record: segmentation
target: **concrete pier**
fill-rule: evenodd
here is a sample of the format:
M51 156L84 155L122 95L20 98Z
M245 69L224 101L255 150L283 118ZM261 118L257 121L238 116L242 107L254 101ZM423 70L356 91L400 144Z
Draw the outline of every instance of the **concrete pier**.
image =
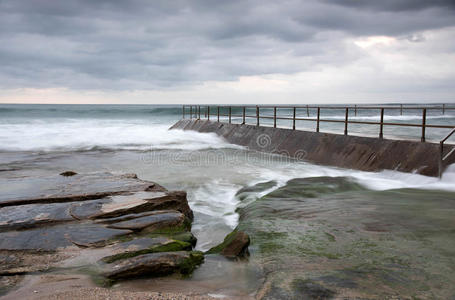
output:
M192 130L200 132L212 132L222 137L231 143L247 147L251 150L281 154L319 164L368 171L378 171L386 169L438 177L439 171L440 150L439 144L410 141L373 138L314 132L249 125L233 124L204 120L184 119L174 124L170 129ZM455 163L455 151L444 161L443 170L449 165ZM454 145L446 145L448 153L453 149Z

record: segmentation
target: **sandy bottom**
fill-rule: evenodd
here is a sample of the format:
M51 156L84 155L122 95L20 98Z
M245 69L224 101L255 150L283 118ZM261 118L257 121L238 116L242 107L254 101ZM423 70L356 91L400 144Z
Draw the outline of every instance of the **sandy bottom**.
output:
M183 299L193 300L218 299L230 299L241 300L254 298L247 296L229 296L210 293L211 288L203 285L187 282L182 284L181 280L169 278L148 280L148 291L146 291L144 286L139 290L129 284L124 285L120 284L110 288L104 288L96 286L92 281L89 276L80 274L45 274L41 275L26 275L18 285L16 289L11 290L8 294L0 298L1 300L62 299L83 299L85 300L96 299Z

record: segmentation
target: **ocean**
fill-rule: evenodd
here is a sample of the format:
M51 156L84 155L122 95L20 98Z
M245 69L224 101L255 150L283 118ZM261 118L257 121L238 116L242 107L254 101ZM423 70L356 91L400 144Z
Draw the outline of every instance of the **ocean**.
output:
M455 166L449 166L442 179L393 171L365 172L293 161L276 155L260 153L235 145L230 144L214 134L167 129L182 117L181 106L134 105L0 105L0 190L10 188L11 182L26 177L54 175L69 170L79 173L101 172L124 173L136 173L139 178L156 182L171 190L184 190L188 192L188 200L195 214L192 231L198 239L196 249L204 251L219 243L241 222L239 211L246 207L254 207L255 201L287 185L289 181L296 178L314 181L315 187L321 185L320 178L332 178L343 181L342 188L337 195L337 204L347 202L355 211L356 207L353 198L376 207L382 204L377 199L390 199L392 194L394 201L415 201L419 205L430 205L434 199L447 201L453 211L455 200ZM443 115L438 111L429 111L428 118L430 124L455 124L455 113L449 110ZM393 111L384 119L395 122L420 122L421 114L411 111L401 116L398 111ZM398 128L385 130L385 137L418 139L420 132ZM275 182L267 189L258 191L247 197L246 201L237 195L240 189L264 182ZM195 273L194 280L209 278L208 272L219 275L217 269L208 263ZM377 129L367 125L352 126L352 134L377 135ZM235 272L229 274L237 285L233 284L232 290L245 290L246 295L258 285L243 287ZM344 120L343 109L326 111L325 118ZM429 130L428 134L429 140L439 140L448 130ZM357 120L376 120L377 116L371 112L358 111ZM323 125L320 130L342 133L343 128L336 125ZM314 124L301 122L296 126L300 129L314 130ZM447 245L447 240L432 240L433 247ZM252 261L258 251L253 238ZM302 216L307 208L303 204L294 211L302 210ZM326 187L337 189L337 185L329 182ZM289 126L289 122L283 120L278 126ZM448 234L451 244L454 240L452 230ZM450 258L450 268L455 266L455 262ZM332 211L339 211L334 205L332 201ZM237 116L232 122L241 122ZM444 275L451 276L449 268ZM412 196L403 191L413 191ZM326 211L323 205L318 209Z
M78 172L89 172L104 171L120 173L137 173L140 178L157 182L169 188L188 191L190 203L196 214L193 231L199 236L198 248L205 250L217 243L237 225L236 208L239 202L235 195L240 188L260 182L274 180L281 185L294 178L325 176L347 176L373 190L383 190L403 188L445 189L455 191L455 178L450 167L442 180L418 175L387 171L372 173L341 169L298 162L292 162L276 156L254 152L226 142L214 134L174 130L167 129L182 117L182 106L152 105L21 105L1 104L0 109L0 177L19 176L33 176L71 170ZM391 110L384 120L395 122L421 122L419 111L406 111L401 117L398 110ZM455 124L454 111L447 111L444 115L437 110L428 112L429 124ZM415 134L408 129L394 128L391 138L407 137L417 139L420 133L417 129ZM374 135L378 129L368 125L358 125L351 128L353 134ZM326 111L320 115L327 119L344 119L344 109ZM376 112L359 110L357 117L350 118L359 120L377 120ZM344 125L321 125L321 131L342 133ZM302 121L296 125L298 129L314 130L314 124ZM430 139L438 140L448 130L435 130L436 134L429 133ZM283 127L289 126L288 120L277 123ZM242 122L238 117L231 119L233 123ZM240 115L242 109L235 109L232 113ZM216 162L206 157L218 156ZM285 114L290 112L283 108L280 113ZM264 109L264 114L270 114L271 110ZM310 109L310 114L314 116L315 111ZM302 117L307 111L302 108ZM250 123L256 123L253 118Z

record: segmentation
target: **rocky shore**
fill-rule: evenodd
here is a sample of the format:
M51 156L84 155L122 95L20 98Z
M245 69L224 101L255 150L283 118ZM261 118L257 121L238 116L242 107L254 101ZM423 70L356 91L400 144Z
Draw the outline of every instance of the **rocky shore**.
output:
M24 188L18 193L13 181L11 191L5 191L0 197L0 295L5 295L20 284L25 275L70 270L75 274L89 275L96 284L103 286L108 286L118 281L146 276L163 276L173 274L180 276L187 276L204 261L204 253L192 250L197 242L191 231L193 213L188 204L185 191L169 191L158 184L138 179L135 174L117 175L106 173L78 174L71 172L66 172L59 175L42 178L24 178L19 181Z

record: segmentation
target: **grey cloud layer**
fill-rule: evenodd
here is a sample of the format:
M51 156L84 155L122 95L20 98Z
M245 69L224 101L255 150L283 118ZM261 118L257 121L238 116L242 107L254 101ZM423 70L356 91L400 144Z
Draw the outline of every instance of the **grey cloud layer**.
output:
M131 1L97 0L62 1L40 0L0 0L0 88L33 87L66 87L76 89L145 89L162 88L196 84L209 80L234 80L240 76L276 73L289 74L302 71L312 70L321 64L343 65L357 59L361 54L353 47L346 46L342 41L347 37L375 35L389 35L408 39L414 42L426 41L418 32L455 25L454 10L454 1L391 0L377 1L331 0L321 1L211 1L207 0L189 1L153 1L139 0Z

